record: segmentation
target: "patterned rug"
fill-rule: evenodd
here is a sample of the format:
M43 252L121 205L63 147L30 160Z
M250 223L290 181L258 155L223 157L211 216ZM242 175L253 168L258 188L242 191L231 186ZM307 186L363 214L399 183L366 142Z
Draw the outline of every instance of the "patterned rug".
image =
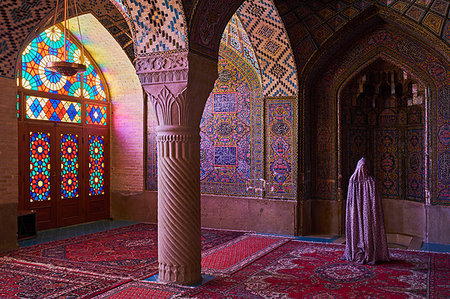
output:
M157 272L157 228L156 224L142 223L68 239L50 242L19 249L9 253L9 256L25 261L46 264L74 269L80 269L104 275L114 275L123 279L130 278L138 279L150 276ZM210 249L245 234L242 232L202 229L202 250Z
M188 288L184 288L176 286L172 286L154 283L133 281L122 285L116 288L95 297L96 298L118 298L122 299L126 298L133 299L146 299L150 298L155 299L160 299L173 297L178 294L185 292Z
M340 260L344 249L343 245L312 243L293 240L277 248L240 270L231 274L219 277L195 289L185 293L181 297L210 298L428 298L450 298L450 255L400 250L390 250L391 262L373 266L356 264Z
M90 273L85 271L76 271L65 268L58 267L39 264L26 263L7 257L0 257L0 298L88 298L127 282L116 277L112 277Z
M214 275L231 273L239 269L277 247L289 241L291 239L269 236L265 236L248 234L210 250L202 252L202 272L205 273Z

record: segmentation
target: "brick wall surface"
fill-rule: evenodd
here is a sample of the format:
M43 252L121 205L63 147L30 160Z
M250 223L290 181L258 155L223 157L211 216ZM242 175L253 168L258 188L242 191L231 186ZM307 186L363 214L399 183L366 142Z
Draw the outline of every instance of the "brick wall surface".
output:
M13 79L0 78L0 88L1 92L0 105L0 132L0 204L13 203L18 203L18 128L16 104L17 98L17 94L16 81Z
M106 29L91 15L82 15L80 19L80 24L83 29L83 38L86 48L101 68L105 77L109 89L112 106L111 139L111 191L140 192L144 190L144 102L142 89L134 67L122 49Z

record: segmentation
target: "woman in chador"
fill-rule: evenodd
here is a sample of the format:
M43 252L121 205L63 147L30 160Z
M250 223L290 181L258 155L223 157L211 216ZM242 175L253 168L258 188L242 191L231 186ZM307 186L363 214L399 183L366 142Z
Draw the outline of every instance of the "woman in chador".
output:
M346 210L346 246L343 259L354 262L364 264L373 264L389 260L382 205L381 200L375 186L375 181L369 173L369 166L368 162L365 158L361 158L358 162L356 169L349 181Z

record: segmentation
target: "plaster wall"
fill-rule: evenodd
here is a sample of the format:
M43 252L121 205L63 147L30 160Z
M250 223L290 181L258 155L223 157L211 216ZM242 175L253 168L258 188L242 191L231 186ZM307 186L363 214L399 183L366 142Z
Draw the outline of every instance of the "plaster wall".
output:
M427 243L433 243L450 244L450 206L428 206L428 238Z
M215 195L201 195L201 204L202 227L254 231L264 233L272 233L290 235L294 235L296 228L296 202L285 200L268 200L256 198L219 196ZM133 194L129 194L111 191L111 214L114 219L118 219L148 222L157 222L157 191L147 191Z
M17 94L16 79L0 78L0 89L2 93L2 97L0 103L0 122L3 128L0 137L0 218L1 222L0 229L0 251L8 250L17 247L17 216L18 194L18 127L16 106Z
M405 200L383 199L383 205L385 224L387 233L396 233L417 236L423 238L425 237L426 227L426 218L425 209L423 204Z
M132 193L128 193L115 191L111 191L111 218L116 219L157 223L157 209L158 193L155 191L148 191Z
M338 214L339 206L338 202L333 200L310 200L311 212L311 234L316 235L328 235L335 236L339 235L339 224L340 218Z
M202 203L201 209L202 215L202 227L218 228L229 229L254 231L264 233L270 233L290 235L295 235L296 229L296 201L284 200L271 200L255 198L241 197L234 197L214 195L202 195L201 199Z

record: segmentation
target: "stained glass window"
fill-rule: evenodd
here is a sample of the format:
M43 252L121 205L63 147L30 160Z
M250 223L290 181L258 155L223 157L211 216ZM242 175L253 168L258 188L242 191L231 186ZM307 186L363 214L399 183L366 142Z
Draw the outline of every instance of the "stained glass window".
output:
M73 76L63 76L55 72L52 72L45 67L49 61L60 61L64 60L64 34L58 27L54 26L44 31L26 47L22 54L22 86L26 89L55 93L74 96L81 96L80 74ZM80 63L81 50L67 38L66 52L67 50L67 61L72 62Z
M106 101L106 97L104 87L99 75L97 73L95 69L87 58L85 64L86 62L87 69L84 73L84 79L83 84L84 94L83 96L92 100Z
M75 123L81 123L81 104L79 103L60 100L31 96L26 96L26 117L29 119L47 120L54 121L66 122Z
M30 43L25 49L22 54L22 77L21 81L23 89L32 90L84 98L92 100L107 101L106 96L105 88L100 75L90 60L84 56L84 63L87 68L86 72L71 76L63 76L55 72L48 70L46 66L49 61L60 61L64 60L64 34L58 26L53 26L43 32ZM66 45L65 47L67 56L66 60L70 62L83 63L81 57L81 49L67 37Z
M100 195L104 194L104 176L105 172L104 167L104 152L105 148L104 137L105 136L89 135L89 195Z
M50 200L50 182L51 178L50 173L50 134L41 132L30 132L30 202L43 201Z
M74 134L61 134L61 198L64 199L71 198L79 196L78 191L78 166L79 168L78 159L78 135Z
M88 104L86 106L86 123L89 124L93 124L106 125L107 123L107 109L105 106L101 106Z
M16 106L17 110L17 118L19 118L20 112L19 114L20 104L20 98L18 93L17 97L17 101L16 105L17 107Z

